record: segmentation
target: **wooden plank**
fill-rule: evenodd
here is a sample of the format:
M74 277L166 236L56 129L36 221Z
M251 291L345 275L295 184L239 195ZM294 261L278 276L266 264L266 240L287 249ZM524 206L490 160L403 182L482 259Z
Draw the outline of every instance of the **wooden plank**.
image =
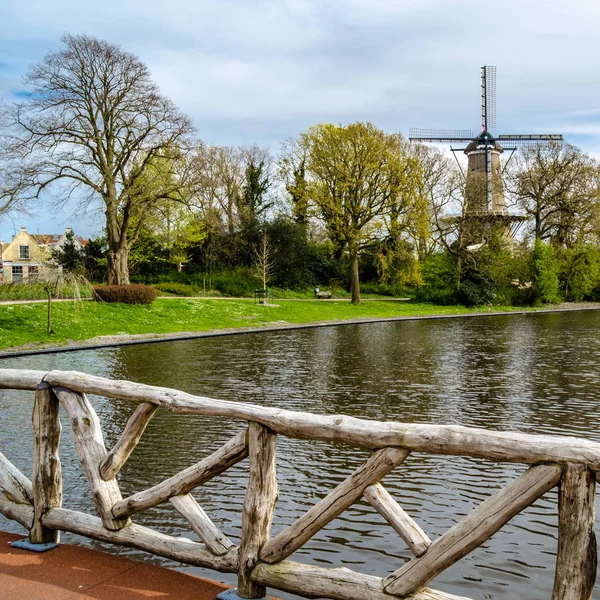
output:
M463 519L430 545L425 555L411 560L384 580L384 591L404 597L411 594L423 587L450 566L482 544L512 518L557 484L561 476L561 467L550 465L533 466L524 474L506 487L484 501Z
M364 496L368 501L384 518L395 530L406 543L411 550L417 557L423 555L431 544L431 541L421 528L398 504L381 484L376 484L365 489Z
M191 494L170 497L170 501L179 513L186 518L192 528L211 552L217 556L226 554L234 545L214 524L205 512L199 505Z
M115 478L117 474L125 463L140 440L146 428L152 417L158 408L158 406L151 403L141 403L136 409L128 421L120 438L102 462L100 466L100 473L102 478L106 481Z
M148 489L132 495L124 500L120 500L113 505L112 512L115 518L123 518L161 503L168 501L172 497L188 493L198 486L225 471L233 465L247 457L247 431L242 431L228 441L225 445L203 460L158 484Z
M252 573L252 579L263 585L293 593L309 598L326 598L336 600L394 600L395 597L384 592L382 588L382 579L378 577L360 574L345 568L339 568L329 569L311 565L307 565L286 560L274 565L263 563L258 563ZM405 600L468 600L470 599L430 589L424 589L406 598Z
M48 383L40 383L36 389L34 406L32 416L34 439L33 474L34 514L33 526L28 537L32 543L59 543L60 532L46 527L42 524L41 519L50 509L62 507L62 477L61 464L59 456L59 445L61 433L61 425L59 417L59 402Z
M276 446L277 436L272 431L257 423L249 422L249 479L243 507L242 520L242 530L239 557L237 593L243 598L263 598L266 593L265 587L252 581L250 575L258 560L259 552L263 545L269 538L273 514L278 495L278 489L276 477Z
M295 438L330 441L371 449L396 446L419 452L476 457L495 461L534 464L544 462L575 462L587 465L594 470L600 469L600 443L573 437L537 435L494 431L460 426L370 421L342 415L320 415L196 396L174 390L125 381L115 381L71 371L50 371L44 379L54 385L61 385L81 392L98 394L125 400L150 402L160 405L173 412L208 415L258 422L279 434Z
M29 532L33 523L33 505L14 502L10 500L2 494L0 494L0 512L7 518L16 521L26 528Z
M74 445L88 480L92 494L92 498L104 525L107 529L118 530L129 523L127 518L114 517L111 511L114 504L123 499L116 480L105 481L100 477L99 466L107 455L98 416L89 402L85 394L73 392L63 388L57 387L53 390L70 418Z
M43 522L45 526L71 532L94 539L141 550L187 564L208 568L221 572L236 573L238 559L237 548L232 548L226 555L214 556L203 544L181 537L175 537L163 534L133 523L118 531L112 531L105 528L100 519L94 516L66 509L61 508L52 510L43 517Z
M25 390L35 391L38 384L42 382L47 372L45 371L21 369L0 369L0 388L6 389Z
M5 493L10 500L25 504L33 504L33 489L32 482L0 452L0 487Z
M321 529L361 498L366 488L378 482L398 465L406 459L409 454L408 450L393 448L386 448L375 452L367 461L331 492L300 517L291 525L264 545L260 553L260 560L271 564L281 561L301 547Z
M596 576L597 562L597 548L595 530L595 512L596 478L588 469L581 465L567 465L560 484L559 499L559 530L557 562L552 600L591 600Z

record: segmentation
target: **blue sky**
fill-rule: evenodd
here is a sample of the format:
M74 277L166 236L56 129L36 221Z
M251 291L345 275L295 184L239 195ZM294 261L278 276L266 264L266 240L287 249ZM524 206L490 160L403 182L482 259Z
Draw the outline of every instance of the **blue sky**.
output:
M208 143L269 145L276 151L282 140L319 121L346 122L366 119L389 131L408 133L408 127L479 129L479 65L490 64L498 66L498 133L557 132L587 151L600 154L600 32L600 3L589 0L502 0L496 3L471 0L258 0L103 0L102 4L70 0L3 0L0 4L0 97L7 102L25 91L20 81L28 66L40 60L49 49L57 48L62 33L88 33L122 45L145 60L163 91L191 116L202 139ZM99 217L59 213L42 203L31 207L35 214L0 222L0 239L9 239L15 228L26 225L31 232L59 232L69 225L84 236L98 231L103 226Z

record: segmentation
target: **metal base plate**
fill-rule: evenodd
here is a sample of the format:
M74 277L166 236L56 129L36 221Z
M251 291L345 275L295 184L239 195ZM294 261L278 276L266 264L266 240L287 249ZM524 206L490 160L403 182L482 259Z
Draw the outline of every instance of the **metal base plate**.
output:
M238 595L236 589L232 588L220 593L216 596L217 600L245 600ZM268 600L266 596L255 600Z
M14 541L10 543L11 547L40 553L55 549L60 545L56 543L30 543L29 538L25 538L20 540Z

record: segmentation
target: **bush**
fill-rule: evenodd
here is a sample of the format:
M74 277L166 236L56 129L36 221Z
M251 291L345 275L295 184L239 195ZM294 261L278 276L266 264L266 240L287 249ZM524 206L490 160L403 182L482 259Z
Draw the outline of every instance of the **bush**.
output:
M537 238L534 246L534 250L532 255L533 275L533 289L535 301L553 303L560 302L559 289L558 266L552 247Z
M94 292L95 298L105 302L133 304L150 304L155 301L158 292L152 287L146 285L136 284L130 285L103 285L94 287Z
M189 297L197 295L197 290L193 287L189 285L181 283L173 282L166 282L164 283L160 283L154 286L158 291L178 296L182 296Z
M250 275L241 268L231 272L223 272L215 275L212 281L212 287L226 296L243 297L252 297L258 286L262 287L257 278Z
M423 286L417 290L416 299L423 302L429 302L442 305L451 305L457 303L455 284L456 276L456 263L454 257L447 253L438 253L430 256L425 259L421 267L423 282Z
M493 281L489 277L474 266L470 266L464 269L460 288L458 296L461 303L468 307L478 306L491 303L496 296L496 287Z
M370 294L393 297L397 298L402 297L409 297L415 294L413 290L404 285L398 283L376 282L372 281L370 282L361 282L361 294Z

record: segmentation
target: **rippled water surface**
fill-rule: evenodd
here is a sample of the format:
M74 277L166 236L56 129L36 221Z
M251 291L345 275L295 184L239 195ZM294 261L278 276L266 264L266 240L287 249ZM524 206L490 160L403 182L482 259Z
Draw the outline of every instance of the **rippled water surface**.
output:
M598 334L600 312L591 312L380 323L225 337L1 360L0 367L80 370L88 373L170 387L201 395L326 414L342 413L379 420L470 425L492 429L581 436L600 441L600 343ZM556 545L556 492L552 491L514 519L483 546L440 575L431 587L477 599L549 599L552 590ZM386 487L434 540L485 498L525 470L518 465L496 464L480 460L414 454L383 481ZM124 496L156 483L206 456L241 428L241 423L217 419L172 415L159 410L120 476ZM324 566L341 566L384 577L411 556L399 536L363 501L331 523L291 558ZM280 532L342 480L367 457L368 453L329 444L278 438L278 479L280 491L272 534ZM246 460L195 492L197 499L219 527L235 541L239 540L241 507L247 480ZM31 473L31 393L0 392L0 450L27 473ZM92 511L87 485L73 450L68 424L63 414L62 456L65 507ZM107 447L116 441L134 406L121 401L91 398L102 422ZM167 503L139 515L135 520L165 532L195 538L181 517ZM233 583L233 577L152 558L156 562ZM0 517L0 529L19 531L19 526ZM127 549L110 549L148 560L148 555ZM72 536L63 537L99 547L104 545Z

